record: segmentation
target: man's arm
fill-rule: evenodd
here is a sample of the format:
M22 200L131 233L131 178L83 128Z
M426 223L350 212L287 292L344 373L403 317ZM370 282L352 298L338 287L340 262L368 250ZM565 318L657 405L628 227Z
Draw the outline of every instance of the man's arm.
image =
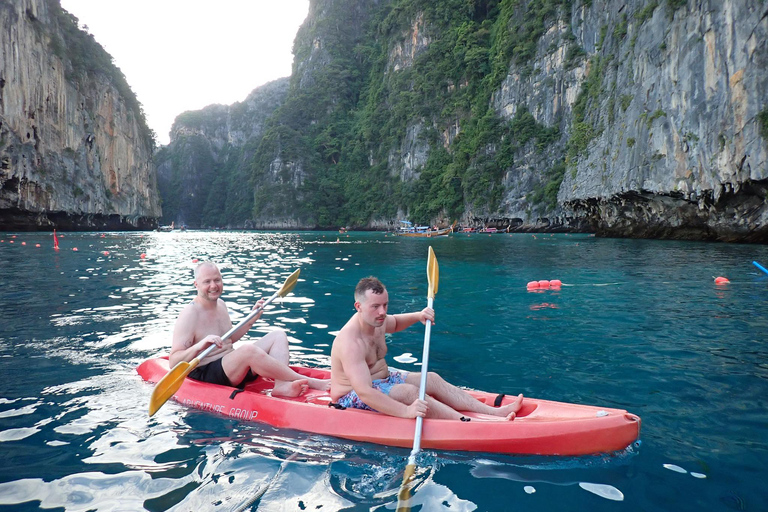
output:
M426 307L422 311L395 315L388 315L387 322L386 332L391 333L400 331L418 322L424 323L428 320L434 323L435 313L432 308Z
M344 369L344 373L348 379L353 389L364 403L373 409L387 415L405 418L413 418L425 415L419 412L424 408L419 406L418 400L409 405L404 404L373 388L370 370L365 361L365 351L356 343L347 343L340 358Z

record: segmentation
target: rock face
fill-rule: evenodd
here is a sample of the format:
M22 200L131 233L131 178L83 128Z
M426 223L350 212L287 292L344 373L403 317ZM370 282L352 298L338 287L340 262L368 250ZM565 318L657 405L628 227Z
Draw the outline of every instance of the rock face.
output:
M575 33L589 54L601 56L603 92L596 100L594 126L606 128L592 140L573 172L566 172L558 197L564 208L599 233L608 235L768 242L768 208L766 202L768 187L768 142L760 135L759 113L768 106L768 7L765 3L742 0L701 0L688 2L671 16L668 9L656 8L646 20L639 16L645 2L594 2L592 8L575 11L573 25L580 27ZM626 35L609 31L600 50L594 46L594 32L606 17L621 21L626 10ZM585 69L585 76L595 70Z
M309 16L296 37L293 74L283 107L264 123L273 127L247 140L256 148L251 177L255 198L253 211L240 224L279 228L311 228L349 222L357 228L392 226L401 218L446 225L453 220L515 230L588 231L599 235L758 242L768 243L768 3L763 0L525 0L518 2L457 2L418 6L406 1L311 0ZM188 183L211 184L210 165L222 161L213 148L224 148L222 133L195 132L202 138L176 159L188 161ZM490 93L482 90L499 71Z
M289 78L282 78L257 88L243 101L230 106L212 105L198 111L185 112L177 117L172 127L170 144L160 149L155 158L158 171L158 183L163 202L163 223L196 228L207 227L225 227L229 228L262 227L250 220L253 203L253 186L251 180L251 166L255 149L262 137L266 120L285 100L289 83ZM287 225L274 224L269 226L275 228L296 228L296 222L289 220Z
M0 182L0 230L47 229L145 229L154 227L161 212L156 184L156 171L152 160L153 140L138 103L119 70L112 65L111 59L90 35L78 30L76 19L61 9L57 0L15 0L0 3Z

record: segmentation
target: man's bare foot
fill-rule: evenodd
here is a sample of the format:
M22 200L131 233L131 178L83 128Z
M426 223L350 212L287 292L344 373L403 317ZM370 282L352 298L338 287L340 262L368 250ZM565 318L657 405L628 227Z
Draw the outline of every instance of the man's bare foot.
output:
M309 378L308 381L310 388L322 391L330 391L331 383L331 379L319 379Z
M276 381L271 394L274 396L297 397L303 395L308 390L309 384L308 379L299 379L301 380L289 381Z
M523 401L523 396L521 392L512 403L496 408L494 414L500 416L504 416L509 420L514 419L516 413L521 409Z

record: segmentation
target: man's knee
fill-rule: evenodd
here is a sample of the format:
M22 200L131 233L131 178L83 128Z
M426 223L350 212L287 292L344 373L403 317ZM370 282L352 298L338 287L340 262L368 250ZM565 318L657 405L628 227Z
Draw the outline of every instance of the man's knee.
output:
M253 344L245 344L242 346L237 348L234 352L238 352L240 356L249 362L249 364L253 364L253 362L257 362L261 359L267 355L265 351L259 347Z
M430 371L427 375L427 382L433 384L441 384L445 383L445 381L439 374Z
M404 383L402 384L397 384L391 388L389 395L393 398L404 403L411 403L419 397L419 387L413 385L408 383Z
M262 337L262 341L263 340L269 341L271 345L281 345L288 346L288 339L287 334L284 330L280 329L276 329Z

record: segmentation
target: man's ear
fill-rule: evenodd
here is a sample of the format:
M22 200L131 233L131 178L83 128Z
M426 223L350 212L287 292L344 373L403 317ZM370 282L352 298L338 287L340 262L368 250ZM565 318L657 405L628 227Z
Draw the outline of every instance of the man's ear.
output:
M357 312L360 312L361 307L361 303L357 301L354 303L354 307Z

